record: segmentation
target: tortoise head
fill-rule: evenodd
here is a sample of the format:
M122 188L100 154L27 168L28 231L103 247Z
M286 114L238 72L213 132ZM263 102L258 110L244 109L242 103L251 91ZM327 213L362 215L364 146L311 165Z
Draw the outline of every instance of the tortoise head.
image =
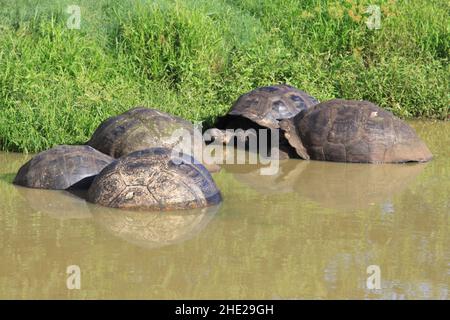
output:
M309 161L310 157L307 151L302 142L301 137L295 124L297 117L302 115L305 112L301 112L301 113L294 117L286 119L280 121L280 127L286 139L291 146L295 148L296 152L301 158Z

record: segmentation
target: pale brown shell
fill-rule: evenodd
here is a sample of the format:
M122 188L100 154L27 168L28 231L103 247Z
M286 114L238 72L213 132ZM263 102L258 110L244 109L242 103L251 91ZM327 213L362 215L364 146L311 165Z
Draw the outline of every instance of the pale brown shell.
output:
M160 211L198 208L221 203L221 195L211 176L204 166L198 163L189 155L175 156L169 148L153 148L134 152L122 157L104 169L95 179L88 191L88 201L108 207L143 210L155 210Z

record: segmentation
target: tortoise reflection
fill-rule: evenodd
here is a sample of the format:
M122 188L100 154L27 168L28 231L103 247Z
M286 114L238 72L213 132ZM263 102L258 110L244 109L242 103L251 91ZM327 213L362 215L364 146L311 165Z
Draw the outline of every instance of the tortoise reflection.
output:
M60 219L84 219L92 217L91 213L86 202L83 198L83 194L74 191L49 190L28 188L19 186L15 186L16 189L25 201L31 211L43 213L53 218Z
M280 167L277 175L260 176L260 166L253 165L239 166L224 166L226 171L232 173L235 179L261 194L276 194L293 193L328 208L343 210L357 210L378 204L384 213L393 213L395 209L392 201L394 196L405 190L420 174L428 164L376 164L332 163L328 162L295 160L280 161Z
M370 206L377 205L381 206L383 212L392 213L395 211L392 200L395 195L399 194L407 188L419 175L424 169L427 164L380 164L376 165L366 164L334 163L312 161L301 174L295 186L297 194L301 195L326 207L337 209L350 210L357 210L366 208Z
M96 222L115 236L123 239L128 242L143 248L150 249L181 243L194 237L198 234L208 225L219 210L219 205L204 208L163 212L135 211L108 208L99 206L91 206L91 211Z
M295 183L298 183L301 174L309 164L309 161L297 160L284 160L279 162L279 169L277 173L273 175L261 175L260 170L263 166L259 165L224 165L223 168L229 173L233 174L235 179L261 194L277 194L294 192Z

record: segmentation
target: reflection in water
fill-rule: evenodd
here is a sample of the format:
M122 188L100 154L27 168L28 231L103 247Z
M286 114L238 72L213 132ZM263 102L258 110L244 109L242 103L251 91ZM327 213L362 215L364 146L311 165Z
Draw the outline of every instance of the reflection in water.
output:
M392 213L396 211L392 202L392 198L397 194L402 192L408 185L412 183L424 169L427 164L385 164L373 165L363 164L331 163L327 162L311 161L311 163L301 174L296 185L296 189L297 193L330 208L352 210L362 209L374 205L379 205L384 213Z
M389 166L332 164L298 160L283 162L278 176L256 178L252 170L230 173L229 167L213 175L225 199L218 213L200 211L183 216L181 211L165 215L139 212L128 213L87 204L67 193L24 191L10 184L15 172L29 158L23 155L0 153L0 298L81 298L206 299L337 298L408 299L427 298L448 299L450 268L450 123L426 122L413 124L436 157L429 164ZM82 290L66 290L67 265L78 264L82 272ZM379 265L381 270L381 290L366 289L368 265ZM92 219L54 219L65 216L65 211L76 217L78 213L90 215Z
M297 160L283 160L279 162L279 169L276 175L261 175L260 170L261 166L255 165L225 165L223 166L226 171L233 174L236 179L261 194L268 194L289 193L294 191L294 187L298 182L301 174L309 164L309 161Z
M427 164L382 164L376 165L370 164L338 163L315 161L289 160L280 162L279 170L276 175L260 176L260 166L255 165L239 166L228 165L224 167L226 171L232 174L236 180L262 195L292 193L296 194L330 208L348 210L354 210L366 208L375 205L379 205L382 211L387 214L396 212L391 198L401 192L421 174Z
M219 210L220 205L190 210L183 210L164 212L153 212L131 211L101 207L97 206L92 206L91 210L96 221L114 235L123 239L130 243L149 249L179 243L192 238L204 229Z
M10 186L17 191L30 214L38 214L42 213L49 217L62 220L67 219L86 219L94 217L96 222L114 235L128 242L144 248L154 248L179 243L190 239L203 230L219 210L220 205L197 209L162 212L131 211L115 209L89 204L86 200L86 190L73 190L69 191L34 189L14 185Z
M88 208L88 206L85 200L74 194L67 191L36 189L27 188L19 186L14 186L14 187L27 203L31 212L35 211L36 212L43 213L53 218L62 219L82 219L91 218L91 214Z

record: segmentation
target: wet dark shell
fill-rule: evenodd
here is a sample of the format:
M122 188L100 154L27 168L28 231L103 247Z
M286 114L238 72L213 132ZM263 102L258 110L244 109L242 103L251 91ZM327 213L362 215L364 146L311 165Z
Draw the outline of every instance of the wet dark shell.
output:
M61 190L76 187L85 187L89 186L93 179L100 171L114 160L114 159L100 152L89 146L77 146L61 145L39 153L21 167L18 172L13 183L22 186L34 188Z
M243 95L238 98L227 115L220 117L216 123L216 128L221 130L228 129L241 129L245 130L252 129L278 129L280 120L294 117L298 113L315 105L319 102L307 93L286 84L258 88ZM280 134L279 147L279 158L284 159L298 156L286 140L282 134ZM273 142L268 141L269 151L273 146ZM219 135L219 141L221 140Z
M432 154L424 143L410 126L387 111L370 102L364 101L353 101L337 99L321 103L306 111L300 113L292 119L282 121L281 126L285 131L285 135L288 140L295 148L300 157L307 159L347 162L381 163L423 162L432 159Z
M204 145L202 138L202 133L194 127L192 123L181 118L158 110L142 107L136 107L124 113L106 120L99 126L87 144L104 153L116 158L126 155L133 152L150 148L157 147L173 148L180 145L183 141L179 136L173 134L179 132L183 132L183 137L185 140L187 134L193 143L190 144L190 150L185 149L183 151L192 155L200 161L204 158L202 153ZM221 169L218 166L213 164L204 164L208 170L213 172ZM199 136L199 140L191 139L195 135Z
M88 191L88 201L109 207L148 210L172 210L204 207L220 203L221 195L211 176L204 166L194 162L193 157L186 155L175 156L169 148L153 148L135 152L120 158L114 163L106 167L96 178Z
M243 121L239 117L247 119L263 127L273 129L279 128L279 120L293 117L300 112L309 108L320 102L305 92L288 85L284 84L258 88L240 96L226 116L218 119L217 128L221 129L232 128L238 128L247 129L241 124L233 124L234 121Z

